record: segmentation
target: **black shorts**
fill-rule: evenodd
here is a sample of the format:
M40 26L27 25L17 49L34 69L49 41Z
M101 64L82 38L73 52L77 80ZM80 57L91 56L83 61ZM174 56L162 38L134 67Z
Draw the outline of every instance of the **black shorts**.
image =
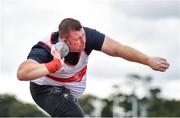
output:
M31 82L30 83L30 90L32 97L36 103L37 104L45 111L50 115L54 117L84 117L84 114L77 99L73 97L69 89L68 89L63 86L57 86L43 85L39 85L35 83Z

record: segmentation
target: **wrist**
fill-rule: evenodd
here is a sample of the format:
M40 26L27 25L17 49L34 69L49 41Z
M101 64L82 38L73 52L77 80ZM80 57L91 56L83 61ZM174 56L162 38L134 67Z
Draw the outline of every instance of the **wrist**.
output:
M55 58L50 62L45 64L45 65L47 69L50 73L53 73L60 69L62 66L61 61L59 59Z
M148 66L150 66L150 57L148 56L147 55L144 59L144 64Z
M150 67L151 67L151 57L147 57L146 61L146 65Z

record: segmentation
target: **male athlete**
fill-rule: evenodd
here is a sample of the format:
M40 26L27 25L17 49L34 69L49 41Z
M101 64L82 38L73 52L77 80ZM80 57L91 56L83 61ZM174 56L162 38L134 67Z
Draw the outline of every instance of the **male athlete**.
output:
M26 61L21 64L18 69L17 74L18 79L24 81L30 81L30 88L31 94L35 102L44 110L49 114L54 117L60 116L65 117L71 117L69 116L78 117L83 117L84 115L83 111L80 106L77 99L83 92L85 88L86 84L86 72L87 68L88 58L92 51L95 50L103 52L111 56L124 58L124 59L146 65L154 70L164 72L169 66L168 62L164 58L158 57L151 57L144 54L137 50L122 44L112 39L104 34L97 31L93 29L87 27L83 27L80 22L74 19L70 18L66 18L60 23L58 31L51 34L46 38L34 45L31 50L28 56ZM59 42L62 44L58 46L55 45ZM64 50L64 46L66 47ZM64 53L64 55L61 54Z

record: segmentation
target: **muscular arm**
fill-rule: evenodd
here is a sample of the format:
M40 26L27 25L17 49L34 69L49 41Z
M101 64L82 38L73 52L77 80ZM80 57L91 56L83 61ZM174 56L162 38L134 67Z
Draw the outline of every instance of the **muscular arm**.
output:
M111 56L120 57L121 57L129 61L140 63L148 66L152 68L153 70L160 71L164 72L169 66L169 65L166 60L160 57L152 57L148 56L141 52L133 48L126 45L124 45L106 36L102 47L102 51L107 54Z
M32 59L29 59L25 61L21 64L20 65L17 71L17 78L20 80L26 81L31 80L33 80L43 76L47 75L51 73L53 73L58 70L62 67L62 63L63 63L61 59L60 53L59 53L61 49L61 48L57 50L54 49L52 52L54 54L54 58L51 62L45 63L43 63L41 64L36 61Z
M50 73L47 69L45 65L46 64L40 64L37 62L31 59L29 59L25 61L19 66L17 73L17 76L19 80L24 80L24 81L37 79L37 78L50 74Z

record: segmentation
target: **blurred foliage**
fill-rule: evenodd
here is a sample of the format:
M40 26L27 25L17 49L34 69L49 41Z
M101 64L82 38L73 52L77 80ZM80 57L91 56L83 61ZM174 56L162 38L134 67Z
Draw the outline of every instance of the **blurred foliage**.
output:
M148 117L179 117L180 115L180 101L171 100L167 100L159 97L157 93L158 90L160 94L160 89L156 88L152 89L151 90L152 97L149 99L146 98L138 99L139 103L149 102L148 103L148 108L147 113L148 111ZM80 102L82 107L84 111L87 116L92 116L91 113L95 109L90 101L91 98L95 99L95 97L88 94L89 95L84 95L80 98ZM112 109L113 105L113 99L108 99L112 97L113 96L109 96L109 98L105 99L101 99L104 103L105 101L105 105L103 108L101 112L101 117L113 117L113 113ZM119 103L119 106L124 108L124 111L127 112L131 111L132 108L130 99L131 97L131 95L124 95L125 99L125 100ZM124 94L121 94L121 98L122 96Z
M150 76L141 76L137 74L128 74L127 79L132 83L127 83L127 85L124 85L132 89L132 93L127 95L121 92L120 93L121 86L119 85L113 85L114 91L107 98L101 99L99 100L103 101L104 105L101 111L100 117L114 117L113 114L113 105L117 99L118 101L119 99L119 105L118 103L119 108L123 108L123 112L125 112L118 115L121 117L132 117L132 95L133 97L134 95L137 100L138 105L137 108L138 110L137 117L180 117L180 101L174 100L168 100L164 98L160 97L161 89L159 88L154 88L151 86L151 82L153 78ZM84 95L80 97L80 101L81 105L85 112L86 116L92 116L91 112L92 113L97 108L94 108L90 99L100 99L96 97L89 94L88 95ZM147 94L143 98L139 98L135 93L135 89L137 88L135 84L137 81L140 82ZM142 116L145 114L147 116ZM118 111L121 112L122 112L122 111Z
M102 109L101 116L104 117L112 117L113 116L112 109L113 101L109 99L103 99L103 100L106 104L104 108Z
M151 89L151 92L152 96L150 100L149 101L149 107L148 112L150 117L179 117L180 115L180 101L170 100L166 100L162 98L159 98L158 94L160 93L160 89L154 88L156 89Z
M0 117L40 117L47 116L34 105L32 104L24 103L16 99L16 97L12 95L4 94L5 95L0 95Z
M92 100L96 99L96 97L91 95L83 95L85 96L81 96L79 100L80 104L82 108L86 114L91 114L93 112L94 108L94 106L92 104Z
M131 84L127 83L125 86L132 88L132 93L128 94L122 93L122 91L120 91L121 87L120 85L113 85L114 91L112 89L112 92L107 98L101 99L96 96L94 96L90 94L86 94L82 95L79 99L80 104L85 113L86 116L93 117L98 117L96 116L103 117L133 117L132 113L132 107L133 99L132 101L133 95L136 99L138 104L137 109L137 117L179 117L180 115L180 101L174 100L168 100L164 98L160 97L161 89L156 87L156 89L149 85L152 80L152 76L147 76L143 77L136 74L129 74L128 79L132 79ZM11 95L3 94L5 95L0 95L0 117L32 117L40 117L47 116L34 105L25 103L18 100L17 100L15 96ZM144 87L144 88L148 94L142 98L140 98L135 94L135 90L136 88L134 83L133 82L137 81L141 82ZM99 106L98 102L104 104ZM119 109L116 108L119 107ZM99 110L98 112L96 111Z

